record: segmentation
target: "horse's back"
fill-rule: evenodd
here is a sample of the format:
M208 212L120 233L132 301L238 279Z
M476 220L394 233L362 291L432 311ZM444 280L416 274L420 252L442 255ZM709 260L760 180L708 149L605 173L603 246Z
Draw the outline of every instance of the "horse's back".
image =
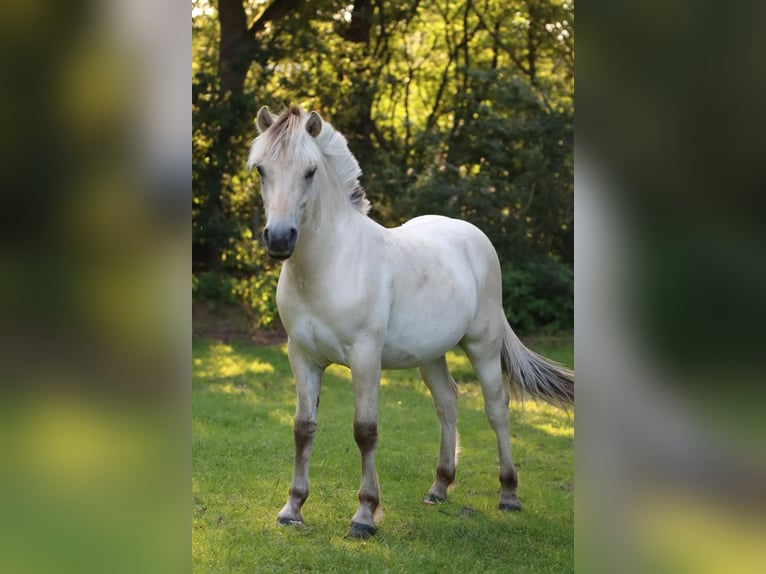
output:
M393 230L403 242L424 246L423 257L427 258L436 256L443 260L452 271L464 273L469 270L474 278L479 283L478 287L482 292L494 286L500 279L500 269L499 262L495 249L488 237L478 228L467 221L435 215L425 215L410 220L400 227Z

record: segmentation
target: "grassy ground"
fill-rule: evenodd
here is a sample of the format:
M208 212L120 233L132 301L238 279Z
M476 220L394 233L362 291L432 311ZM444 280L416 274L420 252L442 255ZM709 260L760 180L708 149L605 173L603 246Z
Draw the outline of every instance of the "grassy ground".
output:
M451 369L460 387L460 454L456 485L447 503L432 508L419 503L434 478L440 429L428 392L415 371L385 371L380 400L378 466L384 514L377 536L364 542L343 539L355 507L360 474L359 455L352 435L353 397L347 368L330 367L323 380L319 424L311 465L311 494L304 508L305 528L277 527L276 514L285 501L292 470L292 420L295 402L293 385L284 346L256 347L246 342L193 341L193 563L195 572L517 572L573 572L573 453L574 415L532 402L511 405L511 440L520 480L519 496L525 510L511 514L496 511L499 492L495 439L484 414L480 390L467 359L460 353L449 354ZM572 339L532 341L532 348L563 363L573 365Z

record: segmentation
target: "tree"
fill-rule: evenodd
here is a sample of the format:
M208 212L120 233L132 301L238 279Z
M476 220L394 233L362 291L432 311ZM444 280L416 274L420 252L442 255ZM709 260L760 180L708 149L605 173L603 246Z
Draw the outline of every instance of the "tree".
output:
M496 245L506 275L504 288L509 312L522 320L521 331L571 326L573 206L573 129L574 15L571 0L455 0L417 0L406 5L390 0L316 0L274 0L265 3L243 0L219 0L217 7L198 0L197 6L207 5L194 19L194 264L196 273L218 273L228 281L254 281L274 272L254 238L259 234L261 206L256 182L243 171L248 142L256 135L252 121L258 106L266 103L274 109L294 103L320 110L347 138L365 173L362 181L373 204L372 216L385 225L395 225L415 215L432 212L468 219L483 229Z

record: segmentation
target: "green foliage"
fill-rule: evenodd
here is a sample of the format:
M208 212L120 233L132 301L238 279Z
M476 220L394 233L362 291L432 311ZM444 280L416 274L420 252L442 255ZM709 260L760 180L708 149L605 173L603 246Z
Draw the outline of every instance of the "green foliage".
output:
M252 119L256 111L253 99L243 95L219 94L214 76L199 72L193 84L193 161L192 250L195 269L232 269L231 258L243 255L235 252L242 241L252 238L251 228L256 210L260 209L259 196L251 178L244 170L244 160L241 154L246 153L249 141L252 137Z
M431 398L415 370L385 371L380 396L380 441L377 458L384 514L378 534L367 542L343 539L354 511L360 476L358 451L353 438L353 388L346 368L331 367L324 376L318 428L311 463L311 494L304 508L305 528L277 527L276 515L286 498L292 469L294 388L284 347L257 348L247 344L197 340L193 342L192 418L192 556L194 572L495 572L560 573L573 571L574 533L574 415L534 402L511 405L511 438L520 479L519 497L526 509L517 514L498 512L497 445L484 413L480 387L464 354L451 352L447 357L459 388L459 424L461 451L456 483L448 502L435 507L419 503L433 480L438 453L439 429ZM572 366L572 339L536 350Z
M272 327L277 316L276 299L276 288L278 277L278 272L270 272L248 277L233 280L232 293L238 301L246 305L255 312L258 326L264 328Z
M269 271L253 275L238 277L230 274L213 271L206 271L192 276L192 293L195 300L208 301L218 301L228 304L245 306L252 311L256 327L263 328L273 327L277 316L276 299L276 286L278 278L278 270Z
M205 301L221 301L225 303L234 303L235 299L233 296L233 280L231 276L213 271L206 271L192 276L192 294L195 299Z
M508 264L503 270L503 292L505 312L516 332L520 334L545 333L557 333L571 331L574 317L574 306L572 297L573 285L573 275L571 267L548 258L530 261L517 268Z
M214 271L234 276L233 298L255 305L263 315L275 310L267 290L276 272L255 241L262 227L262 204L255 179L245 172L248 143L257 134L253 122L258 106L266 104L276 110L293 103L318 110L345 135L365 174L362 182L373 205L371 216L386 226L395 226L416 215L436 213L467 219L485 231L495 245L506 275L504 282L506 305L524 332L571 330L573 230L574 9L570 0L526 0L446 3L429 0L415 3L322 0L284 12L265 8L285 4L285 0L257 3L243 1L248 27L267 18L257 35L245 29L226 40L241 47L220 57L217 12L198 13L193 22L193 272ZM246 60L240 88L223 89L221 66L233 54Z

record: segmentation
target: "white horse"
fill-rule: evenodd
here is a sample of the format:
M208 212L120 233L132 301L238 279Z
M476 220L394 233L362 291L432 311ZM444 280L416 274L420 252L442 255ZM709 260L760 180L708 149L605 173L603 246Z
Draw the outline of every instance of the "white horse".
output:
M456 453L457 387L448 370L445 352L458 345L467 353L481 384L486 414L497 438L501 488L499 510L520 510L516 492L518 480L512 457L509 433L509 387L563 406L574 400L574 373L545 359L526 348L513 332L503 313L500 264L491 242L479 229L466 222L438 216L420 216L395 229L386 229L366 216L370 206L358 181L361 171L343 136L315 112L307 113L294 106L275 116L264 106L257 114L258 137L252 142L247 165L259 172L267 220L262 236L270 256L284 261L277 289L277 306L288 335L288 354L296 385L297 405L294 423L295 459L288 501L278 514L278 524L303 525L301 509L309 494L309 462L316 429L321 377L326 367L334 363L350 367L355 397L354 437L361 453L362 474L357 507L348 536L362 539L375 534L381 506L375 459L378 431L378 403L381 369L418 368L432 396L441 426L440 450L435 479L423 502L430 504L445 500L455 477Z

